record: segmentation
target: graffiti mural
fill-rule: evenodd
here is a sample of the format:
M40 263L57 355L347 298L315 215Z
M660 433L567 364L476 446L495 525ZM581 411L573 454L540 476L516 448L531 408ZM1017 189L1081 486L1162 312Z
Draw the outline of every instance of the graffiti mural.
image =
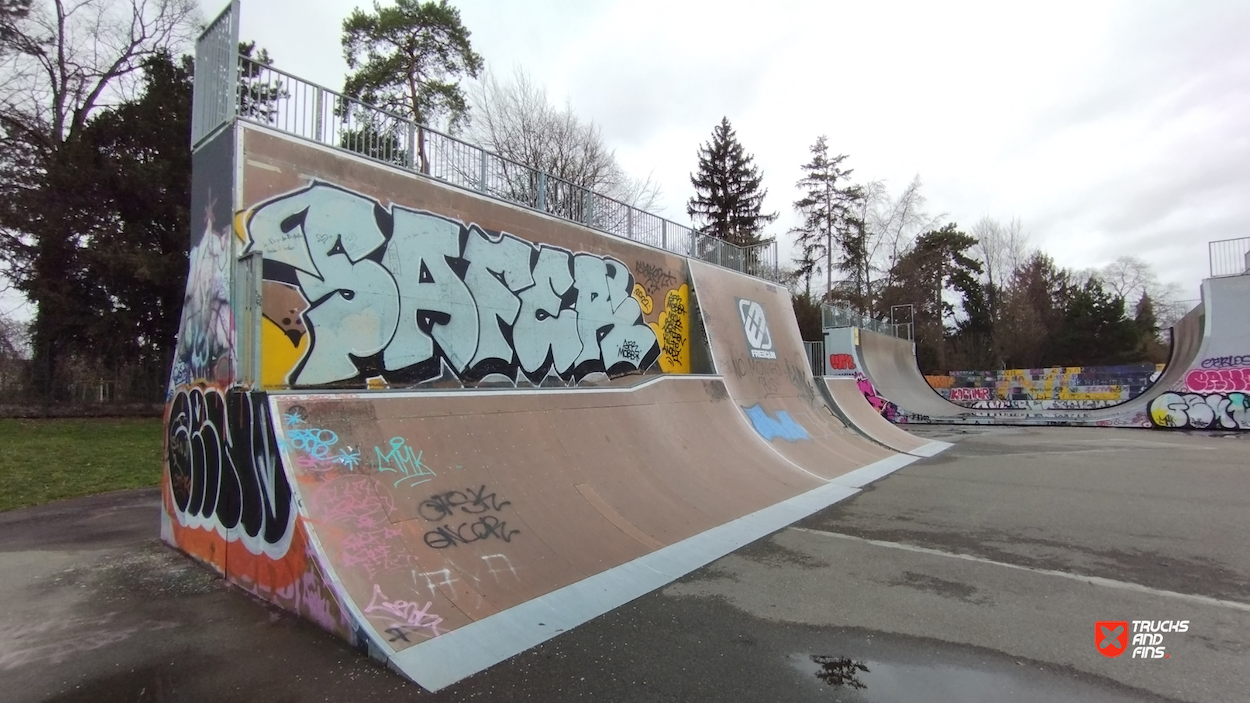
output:
M1204 359L1201 363L1202 369L1221 369L1235 367L1250 367L1250 354L1241 354L1218 357L1212 357Z
M225 393L215 388L194 387L177 390L170 406L166 442L168 480L174 506L173 516L181 527L213 531L228 542L240 542L251 553L277 559L285 555L290 544L294 514L291 490L282 469L265 398L242 391Z
M268 339L287 338L289 347L308 346L285 375L285 384L302 387L345 382L363 386L367 377L384 376L387 382L419 383L447 377L468 383L494 376L540 384L549 374L573 383L594 372L613 376L647 370L661 357L661 335L644 321L632 271L620 260L530 242L506 233L491 232L424 211L390 205L333 185L318 182L260 204L246 215L247 250L264 252L267 292L284 285L291 293L265 300L265 315L273 328Z
M1250 430L1250 395L1239 392L1225 394L1219 393L1204 394L1192 393L1165 393L1152 400L1149 407L1150 419L1156 427L1171 428Z
M1198 369L1189 371L1186 376L1185 383L1187 389L1194 393L1231 392L1235 391L1242 392L1250 391L1250 368L1224 368L1216 370L1208 370Z
M205 213L206 227L197 244L190 249L189 270L178 336L177 351L171 375L171 387L200 381L227 383L233 380L232 353L234 342L234 322L230 299L231 228L214 228L211 213Z
M810 435L806 429L792 418L786 410L776 410L775 417L771 416L759 405L742 408L756 430L767 442L779 438L789 442L795 442L812 439Z
M857 368L852 355L843 353L829 354L829 368L836 371L853 371Z
M870 380L860 373L856 373L855 377L860 391L876 411L888 420L897 423L906 423L907 419L895 404L880 396Z
M1096 409L1129 401L1142 393L1156 380L1164 365L1144 363L1101 367L1056 367L1036 369L1012 369L993 371L953 371L949 375L925 376L926 380L937 393L951 402L975 409L1013 409L1035 411L1047 410Z
M991 396L991 389L987 387L953 387L949 389L950 396L948 398L952 401L988 401Z
M665 296L664 303L657 322L650 325L660 342L662 353L659 358L661 369L666 373L689 373L691 369L690 347L691 343L690 334L689 285L684 283L678 288L669 290Z

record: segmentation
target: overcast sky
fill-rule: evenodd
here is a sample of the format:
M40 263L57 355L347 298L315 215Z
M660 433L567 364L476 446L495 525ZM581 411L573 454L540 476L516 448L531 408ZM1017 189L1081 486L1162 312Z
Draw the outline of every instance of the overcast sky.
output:
M794 184L816 136L826 134L833 152L847 154L856 179L882 179L894 194L919 173L932 211L968 229L980 217L1020 218L1033 241L1067 268L1097 267L1128 253L1150 262L1163 280L1180 284L1183 298L1198 298L1198 282L1207 275L1207 241L1250 235L1250 2L955 3L618 0L453 0L488 66L505 74L520 65L560 103L567 99L581 117L596 122L626 167L635 175L652 174L664 190L662 214L683 224L697 148L725 115L764 172L768 209L782 213L768 233L781 235L798 221L790 204L798 197ZM346 68L340 49L341 23L357 0L243 0L242 37L268 48L279 67L316 82L340 88ZM206 18L226 4L203 0Z
M453 0L472 35L473 46L496 72L522 66L558 101L569 100L579 116L597 122L626 167L637 176L650 172L664 189L663 214L683 224L697 148L725 115L764 172L768 209L782 212L769 234L782 234L797 222L791 204L798 196L794 184L816 136L827 133L831 150L847 154L856 179L883 179L895 193L919 173L932 210L967 228L983 216L1021 219L1032 240L1065 267L1097 267L1125 254L1140 256L1191 299L1207 270L1207 241L1250 235L1250 2L905 3L759 2ZM353 0L244 0L242 34L268 48L281 68L337 88L345 71L339 43L341 20L358 3Z

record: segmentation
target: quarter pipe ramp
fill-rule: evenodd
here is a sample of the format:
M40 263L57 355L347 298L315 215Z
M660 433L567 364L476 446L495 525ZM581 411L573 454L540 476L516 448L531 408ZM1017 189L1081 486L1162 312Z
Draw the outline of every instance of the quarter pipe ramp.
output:
M237 121L195 149L194 211L199 221L167 408L162 537L241 587L320 625L433 691L497 663L856 492L859 487L946 445L872 441L838 420L809 372L787 291L751 277L432 181L424 176Z
M1060 410L974 409L948 402L929 386L917 366L912 342L866 330L827 330L826 351L847 356L859 377L861 389L887 417L905 423L1008 424L1048 424L1206 429L1250 429L1250 357L1237 351L1250 348L1250 317L1246 312L1250 299L1250 275L1208 279L1202 283L1203 301L1171 328L1172 346L1169 362L1155 383L1134 399L1116 405L1090 410Z

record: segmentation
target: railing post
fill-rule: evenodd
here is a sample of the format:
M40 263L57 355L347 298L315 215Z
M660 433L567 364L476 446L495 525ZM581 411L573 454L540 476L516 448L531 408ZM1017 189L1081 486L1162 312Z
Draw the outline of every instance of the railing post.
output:
M778 243L774 238L772 249L773 266L774 280L779 281L779 262Z
M488 157L488 152L484 149L479 149L480 157L480 166L479 191L483 193L487 192Z
M315 89L315 114L314 118L315 140L319 143L325 143L324 126L324 91L319 85Z
M662 218L661 223L661 230L662 248L667 250L667 220Z
M416 169L419 164L418 156L415 152L417 147L416 128L414 123L409 122L407 125L406 146L406 155L405 162L409 169Z
M546 178L547 174L543 171L538 172L537 187L537 199L536 208L540 211L546 211Z
M626 236L631 239L633 239L633 231L634 209L632 206L627 206L627 221Z

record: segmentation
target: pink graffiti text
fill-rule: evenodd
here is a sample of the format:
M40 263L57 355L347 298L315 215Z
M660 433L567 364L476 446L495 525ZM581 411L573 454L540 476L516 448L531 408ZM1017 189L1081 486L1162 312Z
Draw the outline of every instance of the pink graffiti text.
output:
M433 638L441 634L437 627L444 619L429 612L433 602L426 602L422 607L415 601L395 600L389 601L378 585L374 584L372 597L364 612L370 615L376 614L392 622L392 627L399 627L414 630L427 629Z
M1229 368L1214 370L1191 370L1186 377L1186 386L1189 391L1201 393L1218 392L1250 391L1250 368Z

